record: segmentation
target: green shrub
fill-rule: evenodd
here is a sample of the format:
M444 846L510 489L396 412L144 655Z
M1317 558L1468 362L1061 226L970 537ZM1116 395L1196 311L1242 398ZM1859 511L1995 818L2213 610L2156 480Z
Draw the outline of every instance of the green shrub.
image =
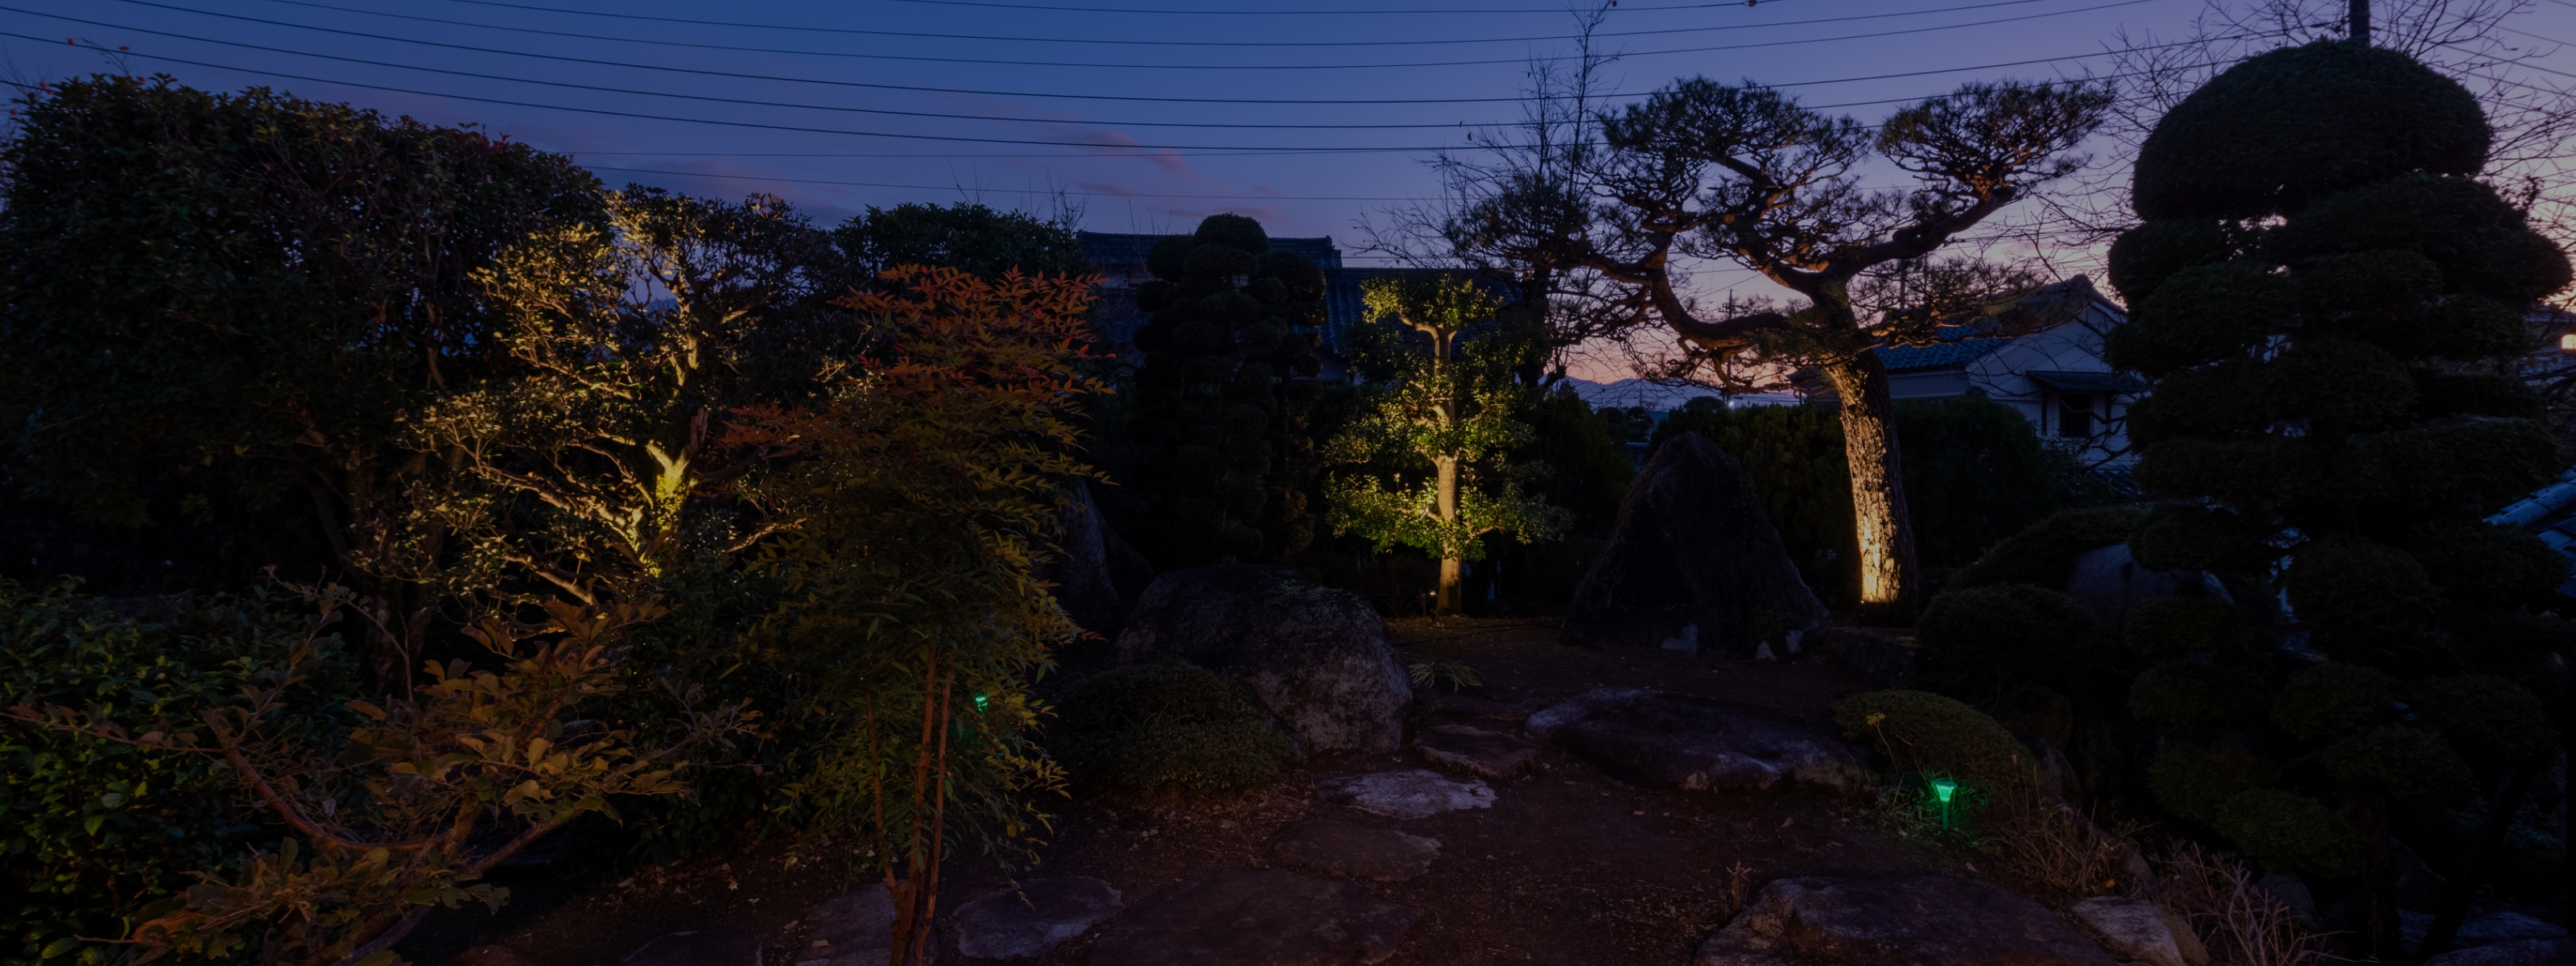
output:
M2338 534L2319 538L2297 548L2281 582L2290 604L2302 617L2322 625L2367 627L2417 621L2429 615L2440 595L2423 566L2402 550L2359 536Z
M2517 764L2545 761L2558 747L2561 735L2551 725L2539 699L2510 680L2489 676L2458 676L2421 681L2410 688L2418 724L2440 733L2454 748L2496 763Z
M98 963L120 958L109 946L78 944L72 937L120 937L144 907L195 884L189 872L227 868L247 850L270 842L277 832L237 805L238 789L219 759L207 755L150 749L18 722L0 724L0 877L0 919L11 923L0 939L0 962L18 966L39 961ZM81 708L139 733L156 721L195 722L198 711L233 703L252 672L282 662L301 629L296 611L264 596L212 597L176 606L177 613L148 622L120 616L99 598L80 596L69 581L36 594L0 580L0 706ZM342 701L354 697L350 664L334 652L325 672L302 687L294 719L279 726L326 739L346 724Z
M2099 656L2094 615L2079 602L2055 590L2023 584L1979 586L1940 595L1926 609L1916 628L1923 670L1956 691L1984 699L2019 683L2036 682L2065 690L2065 682L2080 677Z
M1992 718L1955 699L1923 691L1893 690L1859 694L1833 704L1833 717L1846 736L1872 743L1898 770L1952 776L1966 782L1997 788L2025 784L2035 777L2035 761L2029 749Z
M2140 675L2132 686L2130 705L2133 714L2145 721L2224 731L2262 721L2265 697L2259 679L2249 672L2231 667L2201 665L2183 660L2168 660Z
M1965 572L1953 579L1952 589L1999 584L2027 584L2044 587L2063 587L2072 572L2075 558L2086 551L2123 542L2145 510L2131 505L2068 510L2056 513L2001 541L1976 560Z
M2214 825L2237 846L2255 858L2267 871L2341 880L2354 874L2359 868L2356 832L2337 814L2311 798L2282 790L2264 788L2250 790L2235 796L2218 810Z
M2394 679L2375 669L2346 662L2327 662L2293 674L2270 711L2271 722L2277 727L2302 741L2353 730L2392 710Z
M1061 703L1050 746L1078 782L1107 791L1134 794L1210 793L1257 786L1272 780L1292 752L1290 741L1264 720L1243 683L1194 665L1173 661L1128 665L1088 677L1072 686Z
M2466 762L2437 736L2409 728L2381 727L2344 737L2327 748L2321 760L2330 774L2346 785L2382 793L2398 799L2422 800L2453 804L2471 800L2478 796L2478 780Z
M2278 778L2269 763L2239 747L2225 744L2211 745L2173 744L2161 749L2149 769L2150 787L2158 802L2179 817L2205 824L2213 823L2222 807L2237 795L2256 788L2270 787Z
M2150 657L2161 659L2179 657L2190 652L2220 652L2241 651L2256 639L2257 629L2241 610L2229 602L2210 598L2156 598L2141 602L2133 611L2123 631L2126 645Z

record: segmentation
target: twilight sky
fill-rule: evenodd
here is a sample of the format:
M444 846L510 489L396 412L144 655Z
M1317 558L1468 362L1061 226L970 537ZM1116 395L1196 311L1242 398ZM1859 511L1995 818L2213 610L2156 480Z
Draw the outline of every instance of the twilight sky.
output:
M445 124L472 123L545 149L571 153L614 185L633 180L703 195L781 194L829 225L871 205L966 199L1045 212L1049 190L1069 192L1095 231L1181 231L1217 210L1253 215L1277 235L1334 235L1349 249L1358 219L1436 188L1422 161L1434 150L1467 145L1471 128L1511 119L1528 59L1568 52L1574 16L1545 0L746 0L725 4L639 0L0 0L0 65L23 83L106 70L171 74L191 86L226 90L261 85ZM2204 0L1781 0L1720 3L1624 0L1602 26L1602 47L1626 54L1609 72L1619 92L1643 92L1685 75L1756 79L1873 121L1901 101L1943 92L1968 79L2071 77L2098 68L2115 31L2171 37L2202 9ZM2576 2L2535 0L2510 23L2532 35L2576 42ZM2540 61L2576 77L2576 48Z

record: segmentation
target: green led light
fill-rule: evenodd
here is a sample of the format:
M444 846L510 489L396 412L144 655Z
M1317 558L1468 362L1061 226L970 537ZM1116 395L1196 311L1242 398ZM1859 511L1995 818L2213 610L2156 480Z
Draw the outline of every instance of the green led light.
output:
M988 709L990 699L989 695L982 693L975 693L972 698L973 705L977 713L982 713Z
M1950 802L1958 786L1954 780L1946 779L1936 779L1931 782L1931 787L1940 802L1946 804Z

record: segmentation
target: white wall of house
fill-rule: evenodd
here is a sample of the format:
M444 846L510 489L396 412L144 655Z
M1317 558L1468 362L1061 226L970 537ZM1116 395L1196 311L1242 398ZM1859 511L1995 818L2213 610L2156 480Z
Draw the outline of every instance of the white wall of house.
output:
M2072 322L2012 340L2009 344L1969 363L1960 375L1969 387L2020 411L2047 441L2089 440L2087 456L2101 460L2126 447L2125 435L2119 431L2129 397L2102 393L2064 393L2044 385L2027 374L2034 371L2112 372L2103 355L2103 334L2123 320L2111 306L2098 303Z

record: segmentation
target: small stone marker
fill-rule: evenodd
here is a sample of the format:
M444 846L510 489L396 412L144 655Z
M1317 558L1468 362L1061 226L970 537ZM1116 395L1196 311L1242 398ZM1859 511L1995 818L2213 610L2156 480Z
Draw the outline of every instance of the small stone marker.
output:
M2106 947L2123 958L2155 966L2209 966L2209 956L2185 920L2168 913L2150 900L2106 896L2089 898L2074 903L2069 912L2078 921L2104 939Z
M1416 736L1415 744L1423 756L1434 764L1490 778L1510 778L1534 769L1540 752L1540 746L1518 736L1461 725L1438 725Z
M1392 956L1420 912L1413 906L1378 898L1361 887L1278 870L1222 870L1176 884L1133 905L1104 931L1092 948L1090 962L1104 966L1342 966L1380 962Z
M761 941L758 934L730 927L669 933L653 939L624 959L621 966L761 966Z
M1453 781L1433 772L1418 769L1327 778L1317 782L1318 792L1325 801L1342 804L1387 817L1401 819L1416 819L1452 810L1492 807L1494 791L1483 780Z
M966 956L987 959L1034 957L1118 914L1124 907L1120 894L1103 880L1078 875L1027 880L1016 889L993 894L960 907L954 915L959 951Z
M1424 874L1441 853L1438 840L1392 830L1376 829L1328 819L1313 819L1296 826L1277 844L1277 853L1284 862L1324 874L1387 881L1402 881Z

